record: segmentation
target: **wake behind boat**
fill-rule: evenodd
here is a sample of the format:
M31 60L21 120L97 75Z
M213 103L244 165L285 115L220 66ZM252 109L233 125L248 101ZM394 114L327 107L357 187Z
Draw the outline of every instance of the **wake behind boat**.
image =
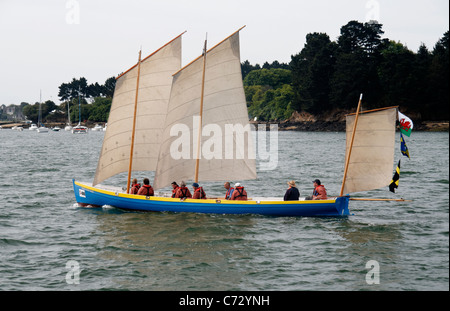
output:
M142 60L140 52L138 63L117 78L116 87L100 156L92 185L72 180L77 202L82 205L100 206L109 205L125 210L212 213L227 214L257 214L277 216L329 216L336 217L349 215L349 194L384 187L390 184L393 165L397 106L361 113L361 94L356 114L347 116L347 145L342 187L340 196L326 200L281 201L268 198L256 198L246 201L232 201L221 198L209 199L181 199L162 196L141 196L129 194L131 174L137 171L155 171L154 189L158 190L169 186L173 180L217 181L257 179L256 164L240 65L239 32L243 27L209 50L205 47L202 55L181 69L181 38L182 34ZM232 144L232 157L224 147L212 156L201 156L202 146L211 142L209 137L201 134L204 128L212 128L225 135L216 139L226 147ZM128 172L126 192L119 189L111 190L97 185L105 180L122 172ZM233 130L230 135L226 134L231 124ZM180 148L186 147L185 151L178 152ZM182 133L174 137L173 132ZM376 142L368 146L367 141Z

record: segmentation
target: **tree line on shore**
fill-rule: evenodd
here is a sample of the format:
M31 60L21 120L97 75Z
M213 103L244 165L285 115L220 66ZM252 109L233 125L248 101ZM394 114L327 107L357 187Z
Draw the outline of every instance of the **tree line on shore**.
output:
M449 32L445 32L443 36L435 45L431 52L423 43L416 53L410 50L404 44L380 37L384 32L381 24L374 21L363 23L351 21L340 28L340 35L336 41L331 41L327 33L311 33L306 35L306 43L300 53L291 56L290 64L281 64L276 61L271 64L266 62L263 66L251 65L247 60L242 65L242 72L247 103L250 116L263 121L278 121L288 119L294 111L307 112L316 116L341 110L355 109L360 93L364 94L364 109L399 105L403 112L409 113L421 120L449 120Z
M70 111L70 119L73 124L79 121L79 107L81 104L81 122L89 121L96 122L106 122L108 118L115 86L116 79L113 77L107 79L103 85L97 83L88 84L86 78L82 77L78 79L74 78L69 83L62 83L59 87L59 91L58 95L61 101L61 105L56 105L53 101L49 100L41 103L41 113L43 122L67 123L68 119L67 111ZM24 115L31 121L36 123L38 119L39 109L39 102L32 105L25 103L21 104Z
M414 115L417 120L449 120L449 31L445 32L443 36L435 45L431 52L423 43L417 52L412 52L404 44L380 37L384 34L382 25L374 21L363 23L351 21L340 28L340 36L333 42L326 33L310 33L306 35L306 42L302 50L297 54L291 56L290 64L275 62L252 65L247 59L241 65L244 88L250 118L262 121L282 121L290 118L294 112L306 112L316 116L355 108L360 94L364 93L364 109L391 106L400 106L403 112ZM97 83L88 84L86 78L82 77L60 85L58 95L62 103L58 105L51 101L42 102L41 111L44 122L67 122L67 105L70 105L70 118L73 123L79 120L78 101L81 101L81 121L106 122L108 118L116 81L114 77L108 78L103 85ZM31 106L22 102L23 114L30 120L37 122L39 102Z

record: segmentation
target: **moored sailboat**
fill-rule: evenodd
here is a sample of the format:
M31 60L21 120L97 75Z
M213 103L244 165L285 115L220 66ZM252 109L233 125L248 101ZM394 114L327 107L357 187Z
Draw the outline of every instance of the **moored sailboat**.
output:
M72 128L72 133L75 134L86 134L88 133L88 129L86 126L82 126L81 123L81 110L80 93L80 89L78 92L79 111L79 124Z
M67 101L67 107L68 121L64 129L66 131L72 131L73 128L71 124L70 117L70 110L69 105L70 101Z
M41 94L40 92L39 112L38 117L38 126L36 130L39 133L48 133L49 130L48 129L42 122L41 101L42 103Z
M168 187L173 180L218 181L256 179L256 166L251 133L248 124L248 116L240 66L239 34L242 28L209 50L204 49L203 55L181 69L181 35L141 61L140 56L138 63L122 75L118 77L108 124L93 184L83 183L72 180L76 199L79 204L97 206L109 205L127 210L212 213L229 214L258 214L276 216L349 216L349 193L384 187L389 184L392 171L395 136L396 107L360 114L361 97L358 106L357 113L347 117L347 141L346 162L341 194L327 200L311 200L285 201L267 198L256 198L246 201L233 201L217 198L204 200L141 196L129 194L131 175L132 171L155 171L154 189ZM202 156L202 146L209 141L201 132L206 126L226 134L218 138L220 143L233 144L231 157L226 149L219 149L212 155ZM99 183L112 176L128 171L126 191L102 187ZM364 142L368 137L377 141L370 150L363 147ZM373 182L365 182L363 173L376 175ZM184 141L189 143L187 150L179 152L179 147L183 147ZM359 161L368 154L374 155L365 161ZM375 156L379 150L385 150L379 157ZM233 130L230 134L225 131L231 126ZM245 137L242 144L235 143ZM182 134L174 137L174 132ZM183 136L189 138L181 142Z

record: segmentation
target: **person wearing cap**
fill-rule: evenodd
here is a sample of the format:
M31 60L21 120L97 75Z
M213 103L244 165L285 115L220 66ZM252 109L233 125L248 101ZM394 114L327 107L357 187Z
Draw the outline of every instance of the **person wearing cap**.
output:
M244 188L240 183L236 183L234 188L236 189L233 192L230 200L241 200L246 201L247 199L247 193L244 189Z
M206 195L202 187L200 187L198 183L193 183L194 193L192 198L195 199L206 199Z
M293 180L289 181L286 183L289 185L289 189L286 192L284 196L284 201L298 201L300 196L299 190L296 187L295 181Z
M137 194L139 189L140 189L141 185L138 182L136 178L135 177L132 181L132 186L130 190L130 194Z
M186 184L183 180L182 182L181 180L180 185L176 193L175 198L179 198L183 199L188 198L192 198L192 196L189 190L186 186Z
M321 183L319 179L315 179L313 182L313 184L314 188L312 197L311 197L308 199L315 200L326 200L327 198L327 193L325 188Z
M178 184L175 181L171 183L173 189L172 192L172 196L170 197L175 198L177 191L179 188Z
M149 180L148 178L144 178L143 181L144 185L141 187L137 193L137 195L154 196L154 191L152 187L149 182Z
M224 187L227 191L225 197L226 200L230 200L233 192L234 190L234 188L230 186L230 182L225 182Z

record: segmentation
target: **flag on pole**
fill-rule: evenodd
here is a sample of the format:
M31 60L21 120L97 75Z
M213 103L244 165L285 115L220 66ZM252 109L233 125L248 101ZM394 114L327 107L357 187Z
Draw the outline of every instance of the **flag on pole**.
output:
M389 190L394 193L395 193L395 188L398 188L399 183L400 167L400 161L399 159L398 165L395 172L391 182L389 186Z
M398 112L398 117L400 125L400 132L409 137L413 128L413 123L411 119L400 112Z
M409 151L406 145L406 143L402 134L401 132L400 134L401 150L401 152L403 155L408 157L409 158L410 158Z

